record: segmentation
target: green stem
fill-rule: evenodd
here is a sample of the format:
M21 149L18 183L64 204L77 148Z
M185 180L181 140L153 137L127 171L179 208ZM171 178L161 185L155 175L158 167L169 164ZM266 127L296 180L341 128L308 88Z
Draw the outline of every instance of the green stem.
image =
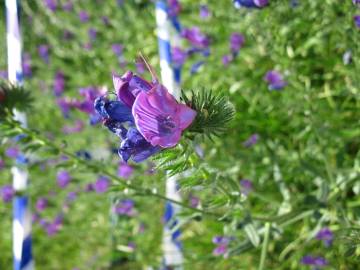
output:
M264 268L267 255L267 253L270 235L271 223L267 222L265 224L265 233L262 248L260 262L258 270L263 270Z

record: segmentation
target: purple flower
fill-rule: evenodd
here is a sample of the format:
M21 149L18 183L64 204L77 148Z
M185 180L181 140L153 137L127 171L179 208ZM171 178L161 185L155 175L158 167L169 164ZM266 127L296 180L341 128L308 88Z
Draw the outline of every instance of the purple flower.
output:
M190 42L193 46L201 48L205 48L209 46L209 40L207 36L202 33L198 27L193 27L191 28L186 28L182 31L181 35Z
M0 70L0 78L7 79L8 77L8 72L5 70Z
M57 183L60 188L64 188L70 183L71 179L71 178L70 174L66 171L62 170L57 173Z
M73 5L72 1L68 0L70 1L68 1L65 3L64 3L62 7L64 11L72 11L73 9Z
M151 143L152 146L160 146L164 148L174 147L179 142L182 131L186 129L191 124L195 118L196 112L184 104L179 104L172 95L168 92L166 88L161 85L157 85L148 92L142 92L138 94L134 103L132 110L136 125L139 131L146 140Z
M168 0L169 14L171 16L177 16L181 10L181 6L178 0Z
M252 182L250 180L244 179L240 181L240 185L242 189L241 190L242 194L244 194L246 196L252 191L253 187Z
M356 15L352 18L354 19L354 24L355 22L356 27L360 29L360 15Z
M72 191L68 193L67 196L67 201L69 202L73 202L75 200L77 196L77 192L73 191Z
M173 47L172 50L172 60L175 66L178 67L182 66L187 58L187 53L185 51L178 47Z
M80 11L78 15L80 20L80 21L84 23L89 21L89 14L85 11Z
M205 19L209 17L210 16L210 12L207 5L200 5L200 18Z
M94 184L92 183L90 183L86 185L84 190L85 192L89 192L94 191Z
M356 5L360 5L360 0L352 0L353 4Z
M45 198L39 198L36 202L36 209L38 212L42 212L43 211L47 208L48 204L48 200Z
M18 148L16 147L10 147L6 149L5 154L7 157L15 159L19 156L20 152Z
M31 57L29 53L24 53L23 57L23 61L22 65L23 71L24 76L29 77L31 77L32 73L31 62Z
M234 6L237 8L245 7L252 8L260 8L265 6L268 5L269 0L234 0Z
M89 38L92 40L95 40L97 35L97 30L94 28L90 28L88 31Z
M301 260L301 263L305 265L317 266L321 267L329 265L328 264L327 260L324 258L319 256L319 257L312 256L310 255L306 255L308 256L304 256Z
M213 243L217 245L217 246L213 251L213 255L216 256L224 255L225 258L227 255L228 249L228 245L231 239L229 237L219 236L215 236L212 240Z
M56 100L57 104L62 112L62 113L64 117L68 117L69 115L70 109L72 105L71 106L71 101L67 98L59 98Z
M116 44L112 44L111 48L112 48L113 53L118 56L122 55L123 49L123 45L122 45L118 43L114 43Z
M118 169L118 176L122 178L128 179L133 173L134 169L133 167L124 162L120 162Z
M227 66L233 59L231 55L224 55L222 58L222 62L224 66Z
M123 215L131 217L135 215L134 206L134 201L130 199L125 199L115 205L114 210L113 209L114 213L115 213L119 215Z
M57 0L45 0L43 1L45 6L53 12L57 9Z
M137 73L142 74L145 72L145 67L143 63L139 61L138 61L134 64L136 65L136 69Z
M55 75L53 87L54 93L56 97L61 96L64 90L65 86L65 79L64 75L62 71L57 71Z
M47 232L48 236L52 236L54 235L61 229L63 221L63 217L61 214L57 216L52 223L48 224L47 222L44 224Z
M0 160L0 170L2 170L5 166L5 161L1 159Z
M264 80L268 82L269 91L270 90L280 90L284 88L287 84L284 80L282 74L274 70L269 70L264 77Z
M5 185L0 188L0 195L5 203L7 203L11 201L15 194L15 192L12 186L10 185Z
M49 46L47 45L43 44L39 46L38 49L39 56L42 58L45 63L49 63Z
M110 183L110 182L108 178L103 176L100 176L94 184L93 187L96 193L103 193L107 191L109 187Z
M190 206L194 208L198 207L198 206L200 202L200 201L199 197L192 195L191 195L189 199L190 199Z
M70 126L68 125L64 126L62 130L64 134L69 134L81 132L84 128L84 124L83 121L79 120L76 120L75 124L74 126Z
M108 17L106 16L102 16L101 18L104 25L106 26L110 25L110 22Z
M250 147L257 143L259 139L260 138L258 134L254 133L256 134L252 134L247 140L243 142L243 146L246 147Z
M327 227L322 229L316 234L316 239L319 240L323 241L324 245L327 247L331 246L334 236L332 231L328 228Z
M239 33L232 33L230 37L230 48L232 52L232 53L237 54L242 46L244 45L245 39L243 35Z

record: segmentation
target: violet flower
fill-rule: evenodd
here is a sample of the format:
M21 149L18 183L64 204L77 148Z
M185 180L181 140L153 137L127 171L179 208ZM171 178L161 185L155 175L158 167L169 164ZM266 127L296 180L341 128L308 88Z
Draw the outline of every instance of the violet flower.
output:
M92 40L95 40L97 36L97 30L94 28L90 28L88 31L89 38Z
M243 142L243 146L248 148L252 146L257 143L260 137L257 133L253 134L247 139L247 140Z
M70 174L66 171L62 170L57 173L57 183L60 188L64 188L70 183L71 179L71 178Z
M120 162L119 166L118 167L118 176L122 178L127 179L133 174L134 168L128 164L124 162Z
M67 194L67 198L66 198L68 202L72 202L76 199L77 195L77 192L76 191L72 191Z
M167 0L169 10L169 14L171 17L176 16L180 13L181 9L181 6L178 0Z
M253 185L251 181L247 179L242 179L240 182L241 189L241 193L246 196L252 191L253 187Z
M141 62L136 62L135 64L137 73L139 74L143 74L145 71L145 67L143 63Z
M15 159L19 156L20 152L18 148L16 147L10 147L6 149L5 154L6 156L10 158Z
M185 51L178 47L173 47L172 50L172 60L175 67L181 67L184 63L187 58L187 53Z
M205 48L209 46L209 40L207 36L201 32L199 28L197 27L193 27L191 28L187 28L183 29L182 34L181 32L182 37L188 40L193 46L201 48Z
M107 177L101 176L100 176L94 184L93 187L96 193L104 193L108 190L110 183L109 179Z
M184 104L179 104L172 95L168 92L166 88L161 85L156 85L151 91L139 93L134 103L132 110L137 128L144 138L154 146L159 146L165 148L174 147L180 140L182 131L186 129L192 123L196 116L196 112Z
M44 5L50 10L53 12L57 9L57 0L43 0Z
M229 237L219 236L215 236L214 238L213 236L212 242L218 246L213 250L213 255L216 256L224 255L225 258L227 255L228 249L228 245L230 241L230 239Z
M268 5L269 0L233 0L234 4L235 7L238 8L244 7L251 8L261 8L267 5Z
M284 80L282 74L274 70L269 70L264 77L264 80L268 82L268 86L269 90L280 90L284 88L287 84Z
M130 199L125 199L120 202L116 204L113 210L115 214L122 215L131 217L134 216L136 214L134 210L134 201Z
M56 101L56 102L60 109L64 117L69 117L69 115L70 109L72 105L71 106L71 101L67 98L58 98Z
M68 12L73 10L73 4L71 0L69 0L65 3L64 3L62 7L64 11L68 11Z
M331 246L334 237L333 233L330 229L326 227L326 228L321 229L316 235L316 239L319 240L321 240L326 247L327 247Z
M230 48L233 54L237 54L239 51L241 47L243 47L245 40L244 36L242 34L238 33L232 33L230 37Z
M210 12L207 5L202 4L201 6L200 4L200 10L199 14L200 18L205 19L209 18L210 16Z
M29 53L25 53L24 52L22 65L23 71L24 76L29 77L31 77L32 73L31 62L31 57Z
M230 55L224 55L222 58L222 64L225 66L227 66L233 59L234 58Z
M310 255L306 255L308 256L304 256L301 260L301 263L305 265L308 265L320 267L327 266L328 264L327 260L324 258L319 256L319 257L312 256Z
M355 26L360 29L360 15L356 15L352 18L354 19Z
M49 46L44 44L43 44L39 46L38 49L39 56L43 59L44 62L48 64L49 62Z
M61 229L63 222L63 217L61 214L57 216L52 223L48 224L46 223L44 224L47 232L48 236L52 236L59 232L60 228Z
M36 202L36 206L35 206L37 211L40 212L44 211L48 206L48 200L45 198L39 198Z
M113 53L118 56L121 56L123 52L123 45L122 45L118 43L114 43L116 44L112 44L111 48L112 48Z
M84 23L89 21L89 15L86 11L82 10L83 11L80 11L78 15L81 22Z
M190 206L194 208L197 208L199 206L200 202L200 201L199 197L192 195L191 194L189 198L190 202Z
M54 93L56 97L61 96L64 90L65 86L65 79L64 75L62 71L57 71L55 75L53 87Z
M15 191L11 185L3 185L5 186L0 187L0 195L3 201L6 203L10 202L15 195Z

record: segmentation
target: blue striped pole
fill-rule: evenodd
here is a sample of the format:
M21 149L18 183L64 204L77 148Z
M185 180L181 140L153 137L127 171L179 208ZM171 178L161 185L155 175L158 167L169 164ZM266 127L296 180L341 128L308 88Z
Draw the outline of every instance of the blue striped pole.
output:
M170 43L171 33L171 25L175 23L169 17L168 8L165 1L156 1L156 17L158 41L160 60L161 76L163 84L178 101L180 97L180 91L179 87L180 79L180 70L173 71L171 57L171 47ZM172 230L178 223L176 216L180 209L178 205L173 204L169 202L166 202L164 220L163 246L164 264L166 270L170 265L171 268L181 270L183 263L183 256L181 244L178 238L181 235L179 229L174 232ZM177 201L181 201L180 195L177 189L177 176L172 176L167 179L166 184L166 195L167 197Z
M14 270L30 270L34 269L34 263L32 257L31 221L31 216L28 197L21 195L16 195L13 204L13 254ZM8 62L8 78L11 83L21 85L23 84L21 45L21 39L19 21L19 15L18 2L15 0L5 0L6 10L7 40ZM28 182L28 174L26 170L18 167L14 167L11 169L13 176L13 184L14 190L18 193L25 192ZM23 113L18 111L14 111L14 118L19 121L20 121L23 126L27 126L26 115Z

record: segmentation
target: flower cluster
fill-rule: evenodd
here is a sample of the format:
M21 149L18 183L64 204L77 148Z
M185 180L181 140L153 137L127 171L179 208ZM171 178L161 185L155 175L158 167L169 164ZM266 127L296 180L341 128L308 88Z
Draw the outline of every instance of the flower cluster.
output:
M174 147L179 141L183 130L190 126L196 115L195 111L183 104L178 103L174 97L170 94L164 86L155 81L151 83L136 75L129 71L121 77L114 75L113 79L117 100L110 100L103 96L96 99L94 105L95 109L102 118L105 126L122 139L118 153L126 163L130 158L136 162L141 162L164 148Z

